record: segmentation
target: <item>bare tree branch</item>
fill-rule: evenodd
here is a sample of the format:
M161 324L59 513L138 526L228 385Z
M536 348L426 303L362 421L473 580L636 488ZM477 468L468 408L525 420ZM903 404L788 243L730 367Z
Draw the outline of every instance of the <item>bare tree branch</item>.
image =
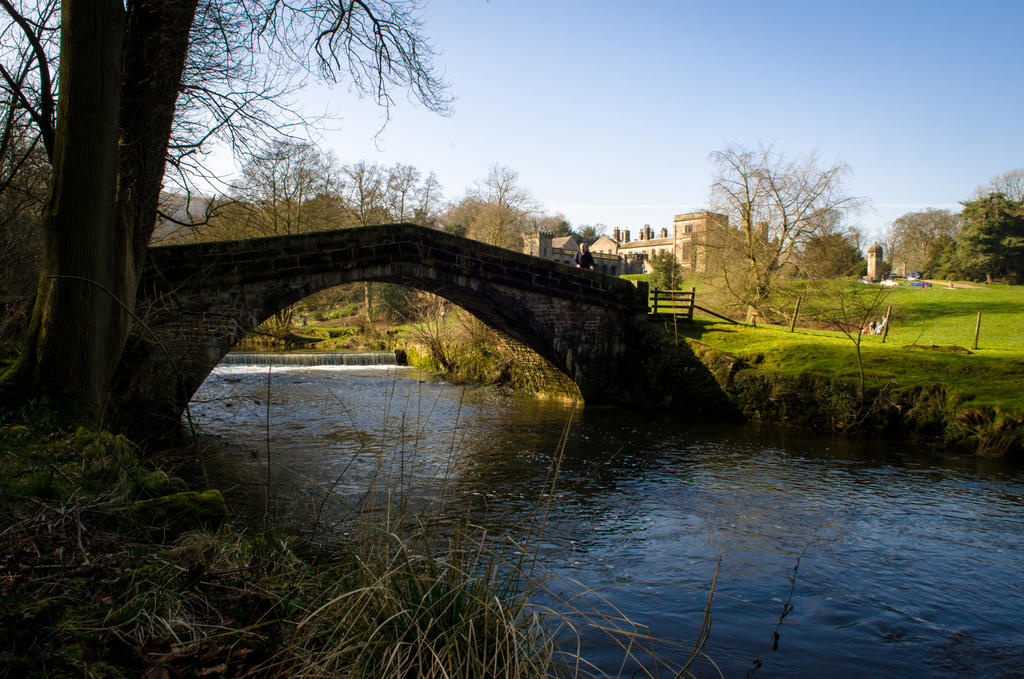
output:
M710 154L716 170L711 199L713 207L729 217L730 226L721 259L726 270L727 286L737 299L757 313L763 312L782 272L793 265L802 248L814 237L827 231L844 214L862 203L861 199L844 195L841 185L850 168L841 162L822 169L814 152L804 158L788 159L771 148L762 146L752 151L736 145Z
M19 100L34 122L43 140L48 156L52 158L55 132L55 94L50 65L55 56L47 53L47 48L56 49L43 38L48 34L53 35L56 31L57 11L59 7L57 0L47 0L35 8L39 18L30 20L8 0L0 0L0 6L20 30L23 38L27 43L28 50L19 52L16 61L19 67L15 70L20 73L17 78L13 77L8 67L0 62L0 72L11 94ZM26 89L26 81L31 70L38 74L38 90L35 94L39 101L34 103Z

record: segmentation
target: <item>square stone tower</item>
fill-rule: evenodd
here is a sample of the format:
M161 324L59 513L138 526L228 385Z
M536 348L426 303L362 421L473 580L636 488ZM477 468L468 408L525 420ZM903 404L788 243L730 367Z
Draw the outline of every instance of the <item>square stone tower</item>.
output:
M877 243L867 249L867 278L873 281L877 281L881 280L881 275L883 260L883 247Z

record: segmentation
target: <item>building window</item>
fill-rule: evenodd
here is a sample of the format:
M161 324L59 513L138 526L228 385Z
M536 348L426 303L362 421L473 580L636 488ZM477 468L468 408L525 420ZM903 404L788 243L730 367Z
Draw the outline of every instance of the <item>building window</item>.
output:
M693 225L691 224L686 224L684 228L684 233L687 234L691 234L693 230Z

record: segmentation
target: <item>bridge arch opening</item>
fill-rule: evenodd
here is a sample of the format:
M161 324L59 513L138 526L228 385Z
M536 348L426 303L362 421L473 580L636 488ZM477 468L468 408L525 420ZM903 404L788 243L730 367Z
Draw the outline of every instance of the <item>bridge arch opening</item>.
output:
M293 301L291 295L271 304L266 300L260 315L266 316L225 349L225 353L247 339L255 329L286 310L291 312L285 320L290 327L277 329L282 336L286 334L298 343L300 337L309 337L308 344L330 343L330 335L318 339L302 332L303 323L329 332L332 324L324 312L339 308L353 310L347 317L351 322L340 326L350 328L357 325L364 339L372 339L372 331L365 325L386 326L385 334L394 328L401 328L399 337L391 342L396 348L421 354L444 370L455 367L456 353L467 353L484 346L499 354L498 362L514 369L513 383L545 397L580 400L582 396L577 385L547 357L532 349L540 340L535 333L521 332L500 315L481 318L489 310L485 297L460 294L449 286L439 286L419 281L414 285L407 279L379 278L375 280L359 279L356 271L356 280L325 288ZM367 319L365 308L367 292L362 284L373 286L369 291L372 319ZM324 294L334 291L334 300L323 300ZM282 308L267 311L282 303Z

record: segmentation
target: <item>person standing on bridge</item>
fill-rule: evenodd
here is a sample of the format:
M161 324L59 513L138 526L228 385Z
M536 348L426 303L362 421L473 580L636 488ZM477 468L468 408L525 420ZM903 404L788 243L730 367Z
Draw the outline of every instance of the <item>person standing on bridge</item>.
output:
M574 256L573 260L576 267L579 268L594 270L595 268L595 263L592 255L588 250L587 242L581 242L579 246L579 251Z

